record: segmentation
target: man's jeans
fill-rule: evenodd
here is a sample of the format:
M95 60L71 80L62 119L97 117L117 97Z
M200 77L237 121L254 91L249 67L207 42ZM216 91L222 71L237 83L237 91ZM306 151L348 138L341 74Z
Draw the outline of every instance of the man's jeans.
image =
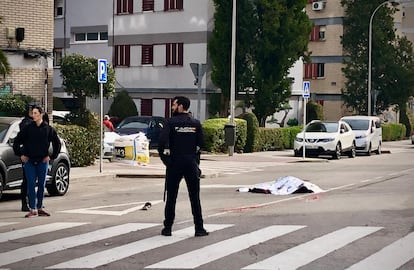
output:
M30 209L41 209L43 206L43 199L44 195L45 183L48 167L48 162L33 162L29 160L29 161L24 164L24 169L26 174L27 180L27 188L28 192L29 204ZM36 178L37 180L38 184L37 195L36 193ZM37 199L37 205L36 202L36 197Z

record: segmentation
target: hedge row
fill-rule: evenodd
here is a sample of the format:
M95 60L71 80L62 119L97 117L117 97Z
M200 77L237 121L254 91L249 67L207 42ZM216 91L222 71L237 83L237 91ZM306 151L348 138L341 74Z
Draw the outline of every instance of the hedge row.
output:
M405 138L406 131L406 127L404 124L398 123L386 123L388 124L383 124L381 125L382 129L382 135L383 141L392 141L401 140Z

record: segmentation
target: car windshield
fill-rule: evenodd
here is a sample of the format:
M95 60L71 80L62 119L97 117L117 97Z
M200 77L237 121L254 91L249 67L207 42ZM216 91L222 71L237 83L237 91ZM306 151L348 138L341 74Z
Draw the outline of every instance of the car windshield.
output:
M311 123L307 126L305 131L308 132L318 132L333 133L337 132L338 128L338 123L336 122L328 123L330 122L314 122L316 123Z
M147 121L143 119L126 119L120 123L118 127L118 128L127 129L143 129L148 128L149 124L148 121Z
M354 131L355 130L368 130L369 128L369 120L357 119L359 120L344 119L344 121L348 123Z
M9 129L10 125L5 123L0 123L0 142L3 142L3 140L6 134L8 129Z

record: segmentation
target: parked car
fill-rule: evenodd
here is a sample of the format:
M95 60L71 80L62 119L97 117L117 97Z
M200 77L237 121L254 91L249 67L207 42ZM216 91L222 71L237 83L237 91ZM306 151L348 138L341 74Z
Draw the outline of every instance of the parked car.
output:
M7 117L0 117L0 199L4 190L19 189L23 180L23 170L20 158L15 155L12 147L14 139L20 130L19 128L19 124L23 118ZM46 188L50 196L62 196L68 191L69 185L70 161L67 149L64 141L61 138L62 145L61 150L57 158L53 160L51 160L46 181Z
M347 122L351 127L355 134L356 144L356 151L370 155L373 150L376 154L381 154L382 138L382 131L380 118L373 116L369 116L360 115L356 116L346 116L341 118L341 120Z
M158 141L160 132L163 127L165 119L164 117L154 116L133 116L123 119L119 124L114 131L120 135L129 135L138 133L143 132L146 136L150 143L149 147L154 148L158 146Z
M355 145L355 134L349 125L343 121L336 121L334 122L314 120L305 126L305 144L303 141L304 135L303 131L297 134L294 143L294 156L301 156L303 152L303 143L305 146L305 154L308 156L318 156L323 154L330 155L335 159L340 159L342 154L346 153L349 157L354 158L356 154Z
M69 125L70 123L70 121L65 117L71 112L69 111L58 111L54 110L52 111L53 123L55 123L63 125Z
M414 131L413 129L411 136L411 143L414 144Z
M120 135L114 132L104 132L104 136L103 147L104 145L103 154L103 158L112 161L113 157L114 146L114 142L118 137L119 139Z

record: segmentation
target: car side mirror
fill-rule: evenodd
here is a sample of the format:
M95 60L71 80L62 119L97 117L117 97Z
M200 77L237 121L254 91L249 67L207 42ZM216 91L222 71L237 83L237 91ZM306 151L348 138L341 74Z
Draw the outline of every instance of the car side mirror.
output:
M345 129L341 128L340 131L341 134L345 132Z

